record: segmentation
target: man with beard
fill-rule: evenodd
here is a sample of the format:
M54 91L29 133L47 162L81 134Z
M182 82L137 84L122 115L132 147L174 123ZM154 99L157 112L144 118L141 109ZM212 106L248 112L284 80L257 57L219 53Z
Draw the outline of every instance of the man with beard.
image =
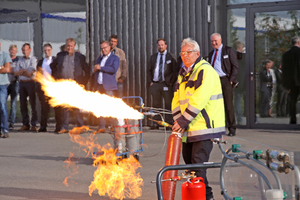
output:
M162 108L162 103L164 98L165 105L165 109L171 110L171 103L173 96L173 86L176 80L178 71L177 70L177 66L175 56L167 51L167 44L165 38L159 38L157 41L158 52L152 55L148 64L148 82L150 89L150 93L153 99L153 107L158 108ZM172 124L172 115L166 115L166 122ZM158 123L150 127L152 129L159 129ZM159 116L155 116L154 119L159 120Z

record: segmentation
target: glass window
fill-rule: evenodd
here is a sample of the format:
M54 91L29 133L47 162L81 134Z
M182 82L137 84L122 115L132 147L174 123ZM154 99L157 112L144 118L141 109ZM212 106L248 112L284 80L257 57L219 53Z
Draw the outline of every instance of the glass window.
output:
M246 125L245 108L246 86L246 62L245 64L246 56L246 47L245 43L246 37L246 19L245 21L246 13L246 9L244 8L242 9L232 9L228 10L227 17L227 44L232 47L236 50L239 67L239 73L238 71L237 81L239 82L238 86L234 90L234 104L236 117L236 121L238 125Z
M300 10L292 10L290 11L262 12L255 14L255 63L256 85L256 116L255 114L256 123L264 123L285 124L289 124L289 98L290 100L289 92L282 86L281 75L281 60L282 54L288 50L291 46L290 41L291 37L300 34L300 25L299 21L300 15ZM297 116L299 119L299 111L297 111Z
M288 0L227 0L227 3L230 4L239 4L252 3L256 3L271 2L286 1Z

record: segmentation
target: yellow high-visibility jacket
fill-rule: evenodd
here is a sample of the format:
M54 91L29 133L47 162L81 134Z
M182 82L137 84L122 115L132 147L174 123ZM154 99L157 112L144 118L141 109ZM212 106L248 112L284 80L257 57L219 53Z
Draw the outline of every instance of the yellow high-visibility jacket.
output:
M174 121L176 120L180 127L187 129L187 142L193 142L215 138L221 138L225 133L225 119L224 104L220 79L217 73L210 64L200 57L195 62L190 72L188 73L182 68L179 73L178 79L176 85L176 89L172 103L172 112Z

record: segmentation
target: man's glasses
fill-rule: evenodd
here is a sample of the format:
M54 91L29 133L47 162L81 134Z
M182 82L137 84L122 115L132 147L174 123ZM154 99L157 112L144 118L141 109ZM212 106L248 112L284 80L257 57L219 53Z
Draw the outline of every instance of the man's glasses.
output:
M101 50L105 49L110 46L106 46L106 47L101 48Z
M179 55L182 56L189 55L193 52L198 52L195 50L188 50L190 51L180 52Z

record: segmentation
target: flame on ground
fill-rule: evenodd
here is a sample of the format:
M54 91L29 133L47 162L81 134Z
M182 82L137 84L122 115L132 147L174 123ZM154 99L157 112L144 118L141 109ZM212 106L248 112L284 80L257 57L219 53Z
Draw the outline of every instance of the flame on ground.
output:
M121 159L116 156L116 150L113 149L110 144L108 144L102 147L98 144L97 139L95 132L91 133L88 137L83 137L78 134L88 130L88 127L81 128L75 128L69 132L69 136L71 137L71 141L80 145L80 149L81 149L87 153L87 156L92 154L94 149L97 149L97 152L102 151L103 153L97 157L96 156L92 166L97 167L94 173L94 179L91 183L89 187L89 195L92 195L93 191L98 190L98 194L101 196L105 196L106 194L112 199L120 199L129 198L134 199L140 197L142 193L143 180L140 175L137 171L141 166L139 162L132 156L126 159ZM74 155L70 153L70 158L64 162L72 168L70 174L75 175L78 170L74 165L73 159ZM71 176L67 176L63 183L68 186L68 180L70 180Z
M72 177L74 175L78 174L78 166L75 164L74 159L74 155L73 153L69 153L69 158L63 162L66 163L66 166L64 166L68 169L69 169L70 176L66 177L64 181L63 182L67 187L69 186L68 181L68 179Z
M56 81L49 75L45 79L41 73L37 73L36 80L42 84L42 88L47 96L51 97L49 102L53 107L58 106L71 107L75 107L87 112L91 112L97 117L111 117L133 119L143 119L143 114L134 109L130 107L119 98L112 97L96 92L86 91L83 86L79 85L73 80L69 80L61 79Z
M116 151L111 148L107 149L103 149L104 154L96 158L94 162L95 167L97 164L97 169L94 173L94 180L91 184L89 188L89 194L92 195L93 190L98 190L98 195L103 196L107 193L110 198L122 199L126 198L130 198L134 199L140 197L142 194L143 179L141 178L139 173L136 173L137 169L141 167L140 163L131 155L128 159L124 159L120 160L116 155Z

